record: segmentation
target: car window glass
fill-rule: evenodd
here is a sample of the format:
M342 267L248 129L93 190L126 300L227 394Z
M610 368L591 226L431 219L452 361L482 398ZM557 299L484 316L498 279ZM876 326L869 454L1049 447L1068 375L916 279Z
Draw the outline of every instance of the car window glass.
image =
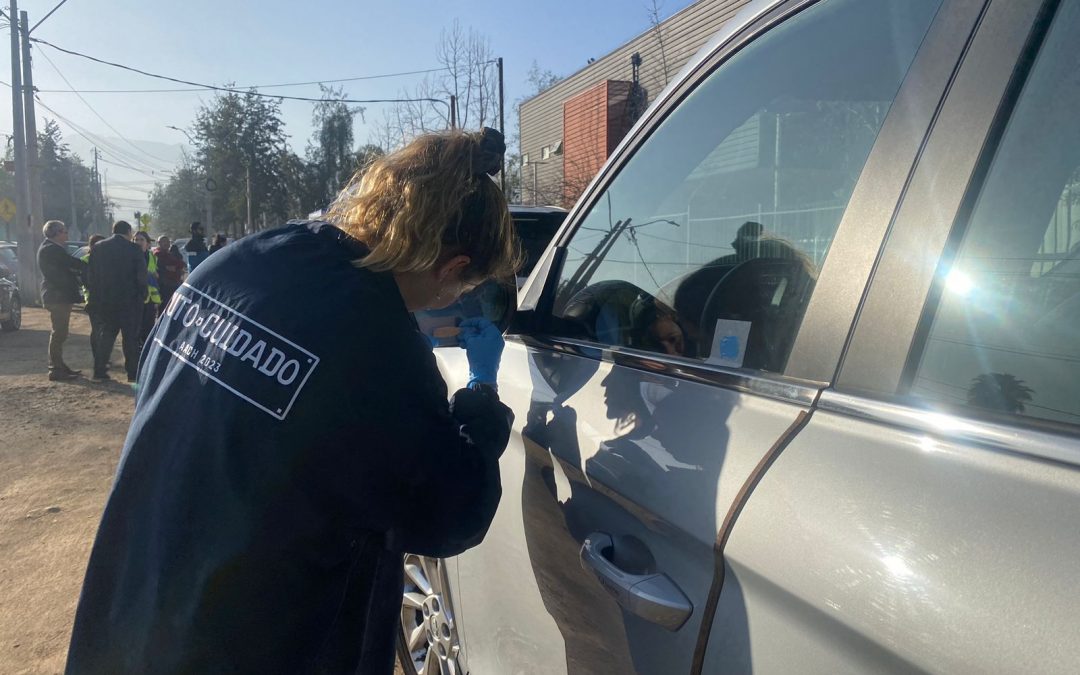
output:
M564 219L566 214L561 212L553 213L517 213L513 214L515 229L519 239L524 257L522 266L518 271L517 276L523 278L529 276L536 264L542 256L548 245L557 232Z
M563 336L705 360L720 365L782 371L828 248L880 127L940 4L939 0L910 0L870 3L853 0L825 0L795 16L755 40L704 80L640 147L591 210L571 239L557 291L552 332Z
M1075 423L1080 422L1080 127L1076 116L1080 106L1080 53L1075 46L1075 36L1080 33L1080 0L1065 0L1059 9L998 146L954 262L943 271L941 297L909 392L923 399L992 411Z

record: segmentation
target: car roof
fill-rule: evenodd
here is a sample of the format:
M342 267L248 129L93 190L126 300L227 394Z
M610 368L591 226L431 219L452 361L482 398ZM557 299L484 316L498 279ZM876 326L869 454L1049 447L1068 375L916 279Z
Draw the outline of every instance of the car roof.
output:
M537 206L513 205L509 205L510 214L536 214L540 215L547 214L565 214L568 210L555 206Z

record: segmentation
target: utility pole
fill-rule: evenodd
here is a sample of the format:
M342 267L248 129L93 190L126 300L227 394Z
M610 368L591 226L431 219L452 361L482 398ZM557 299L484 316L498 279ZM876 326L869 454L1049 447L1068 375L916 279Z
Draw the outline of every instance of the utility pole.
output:
M37 304L39 295L35 292L37 285L36 252L33 245L34 240L30 225L29 206L29 180L26 158L22 87L20 36L18 17L17 0L10 0L9 21L11 33L11 71L13 122L13 139L15 164L16 210L15 227L18 246L19 272L18 280L24 304Z
M99 214L99 205L100 207L100 213L104 215L104 209L101 197L101 181L98 164L98 149L94 145L93 152L94 160L92 181L91 181L93 210L91 216L91 221L90 225L91 233L96 229L100 234L109 230L100 223L97 223L96 219Z
M74 162L69 160L68 167L70 194L71 214L70 218L69 229L78 229L78 221L74 177Z
M20 11L20 28L22 39L22 56L24 112L29 190L29 207L31 230L35 244L35 252L43 240L43 234L40 229L44 222L43 209L43 198L41 186L41 168L39 158L36 118L29 34L29 23L26 11Z
M246 168L246 233L250 234L252 231L252 209L250 162Z
M104 180L102 196L102 206L105 211L107 224L111 220L113 215L107 195L108 195L107 178L108 169L106 169L104 173Z
M499 108L499 132L505 137L504 100L504 77L503 58L498 56L497 60L498 82ZM505 160L505 154L500 172L500 182L504 194L506 190Z
M457 99L456 95L450 95L450 129L457 129Z

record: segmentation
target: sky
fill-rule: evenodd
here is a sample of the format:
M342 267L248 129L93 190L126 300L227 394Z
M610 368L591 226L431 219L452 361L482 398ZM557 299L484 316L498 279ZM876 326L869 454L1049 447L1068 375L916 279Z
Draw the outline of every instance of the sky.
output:
M246 86L399 73L438 67L436 52L441 33L457 20L464 29L473 28L490 39L493 54L504 58L507 128L512 129L511 105L528 93L527 74L532 64L566 77L650 28L651 0L351 0L306 0L289 3L278 0L187 0L183 2L136 0L69 0L32 35L64 48L152 72L201 83ZM117 203L116 216L129 218L134 210L148 210L147 194L156 180L164 181L189 143L182 133L167 127L189 128L199 106L212 99L212 92L156 93L84 93L80 96L50 90L155 89L181 87L34 45L34 83L46 108L37 106L38 128L43 128L45 118L57 119L72 150L88 161L93 144L101 147L102 171L107 171L109 197ZM345 93L355 99L394 98L417 85L424 75L346 82ZM292 149L302 155L311 135L311 103L285 101L281 107ZM372 134L368 125L382 119L382 105L368 105L365 120L356 118L354 133L359 145ZM18 9L28 12L32 26L60 0L23 0ZM9 135L13 127L9 88L0 86L5 96L0 107L0 131ZM693 0L660 0L660 18L666 18L690 4ZM318 85L267 90L299 96L319 97ZM7 56L0 80L10 83L10 60Z

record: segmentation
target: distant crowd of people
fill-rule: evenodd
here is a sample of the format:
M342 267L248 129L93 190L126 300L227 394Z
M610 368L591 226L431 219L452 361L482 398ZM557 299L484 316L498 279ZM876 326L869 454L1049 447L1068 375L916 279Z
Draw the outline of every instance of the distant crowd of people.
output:
M70 317L73 306L84 301L91 325L91 348L93 356L93 380L110 380L107 370L117 336L121 336L127 382L135 382L140 352L154 327L155 322L187 275L212 253L226 245L226 237L218 233L208 247L201 222L191 223L191 238L180 248L166 236L159 237L154 248L149 233L135 230L127 221L117 221L112 228L112 236L92 235L84 254L78 258L70 255L67 250L68 232L63 221L51 220L43 226L44 241L38 252L38 262L43 278L42 302L50 316L52 327L49 344L49 380L64 381L79 377L81 371L70 368L63 359L63 346L69 334Z

